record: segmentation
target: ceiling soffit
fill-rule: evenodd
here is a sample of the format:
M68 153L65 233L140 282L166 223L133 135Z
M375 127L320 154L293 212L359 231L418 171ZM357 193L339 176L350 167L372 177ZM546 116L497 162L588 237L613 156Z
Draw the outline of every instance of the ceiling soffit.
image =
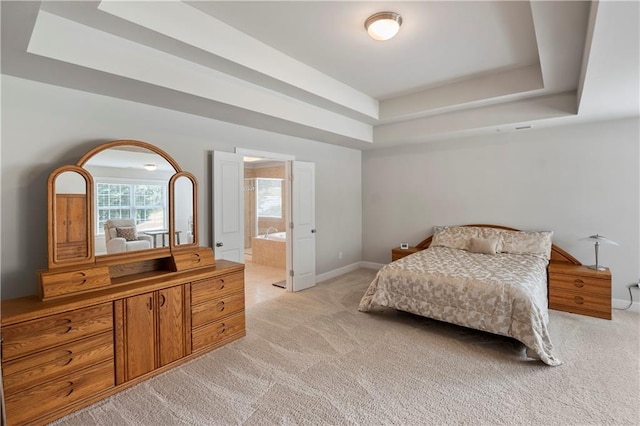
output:
M238 113L246 112L245 125L253 126L251 117L256 117L255 127L281 132L361 149L427 141L434 138L492 129L501 126L575 116L578 106L576 91L580 77L585 36L589 19L589 4L581 2L526 2L530 13L519 17L529 24L530 38L534 43L535 60L532 64L530 52L523 56L526 63L472 74L377 99L342 82L254 38L193 5L181 2L43 2L35 22L28 48L28 53L135 81L213 103L219 108L227 106ZM274 122L268 126L263 125L268 119Z

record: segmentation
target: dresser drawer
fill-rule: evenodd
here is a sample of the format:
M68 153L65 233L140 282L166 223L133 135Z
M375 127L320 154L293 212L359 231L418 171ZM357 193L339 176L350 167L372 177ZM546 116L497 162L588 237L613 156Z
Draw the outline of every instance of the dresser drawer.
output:
M72 374L44 383L21 392L5 396L7 423L11 425L27 423L45 415L49 415L53 411L90 397L101 391L114 387L114 369L113 362L105 362L89 368L77 371Z
M603 296L593 295L575 291L560 289L550 290L549 299L549 308L588 315L602 318L611 319L611 300L609 296Z
M209 266L215 266L215 260L212 248L203 248L195 251L176 252L173 256L176 271L180 271Z
M113 358L113 333L107 332L48 350L29 356L3 363L3 374L4 386L6 394L12 394L53 379Z
M244 292L238 292L216 299L211 299L200 304L192 305L192 326L195 327L202 325L209 322L215 321L226 316L240 311L244 309Z
M550 273L549 277L551 284L551 289L575 290L584 293L611 297L611 288L610 281L601 279L581 276Z
M75 310L30 321L3 327L2 332L4 340L2 354L3 360L8 360L16 357L63 344L88 336L113 329L112 303L105 303L97 306Z
M204 325L193 330L192 335L192 351L195 352L202 349L207 348L223 341L226 339L234 336L239 337L245 335L245 318L244 311L233 315L222 320Z
M41 274L41 295L43 300L47 300L71 294L84 292L109 285L111 284L109 271L108 267L98 267L94 268L90 268L68 272L55 272L51 273L47 272Z
M191 290L192 299L191 301L193 305L209 300L218 298L225 295L236 292L244 291L244 283L243 272L237 272L232 274L222 275L198 281L192 283Z

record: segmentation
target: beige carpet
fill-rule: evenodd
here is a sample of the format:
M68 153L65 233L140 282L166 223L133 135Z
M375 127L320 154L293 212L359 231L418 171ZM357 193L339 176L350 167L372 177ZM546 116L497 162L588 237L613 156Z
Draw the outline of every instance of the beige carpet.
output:
M550 331L557 353L566 364L553 368L524 358L523 348L513 340L392 311L381 314L359 313L357 304L376 272L362 269L296 294L289 294L251 307L247 313L247 337L58 421L55 425L202 425L235 424L258 425L394 424L401 425L444 424L609 425L640 424L640 315L615 310L613 322L551 310Z

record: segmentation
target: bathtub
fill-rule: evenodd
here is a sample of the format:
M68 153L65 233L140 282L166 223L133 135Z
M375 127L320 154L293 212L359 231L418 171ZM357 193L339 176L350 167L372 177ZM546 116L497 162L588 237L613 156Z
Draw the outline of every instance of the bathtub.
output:
M286 232L276 232L272 233L269 233L267 237L267 234L260 235L256 238L260 238L272 240L280 240L285 241L286 239Z
M256 237L252 237L251 241L252 253L252 262L256 264L285 269L286 267L286 232L276 232L268 234L268 238L265 233Z

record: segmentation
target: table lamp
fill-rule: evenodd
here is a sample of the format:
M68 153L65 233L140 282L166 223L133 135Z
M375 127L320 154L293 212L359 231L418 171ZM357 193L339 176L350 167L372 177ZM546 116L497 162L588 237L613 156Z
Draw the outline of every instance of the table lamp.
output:
M600 244L620 245L619 244L600 235L596 234L580 239L586 241L584 240L595 242L595 265L588 266L588 268L600 271L606 270L606 268L599 265L598 256L599 248Z

